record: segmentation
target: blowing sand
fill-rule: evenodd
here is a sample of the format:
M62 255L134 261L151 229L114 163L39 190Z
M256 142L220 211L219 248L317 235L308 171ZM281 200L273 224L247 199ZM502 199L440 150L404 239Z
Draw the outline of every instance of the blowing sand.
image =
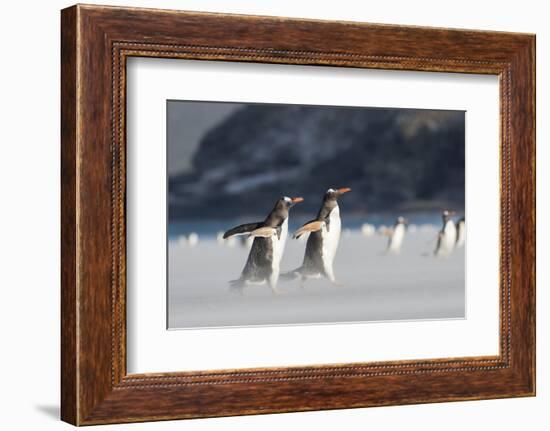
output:
M341 285L337 287L323 279L309 280L302 289L297 281L279 281L280 295L273 295L268 285L246 287L242 294L236 293L229 288L229 281L238 278L247 258L249 248L237 243L233 248L218 244L215 239L200 240L194 248L177 241L169 241L168 306L169 329L188 328L257 325L299 324L398 320L463 318L465 314L465 248L456 249L449 258L435 258L432 253L435 246L437 231L428 229L406 234L400 255L384 255L387 237L379 235L365 237L358 231L343 232L334 265L335 273ZM281 266L282 272L301 266L306 243L288 238Z

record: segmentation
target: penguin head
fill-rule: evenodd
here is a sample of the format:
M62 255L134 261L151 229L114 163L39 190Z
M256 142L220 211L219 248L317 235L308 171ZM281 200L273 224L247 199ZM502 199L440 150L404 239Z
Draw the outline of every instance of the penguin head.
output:
M277 206L287 210L294 206L296 204L305 200L301 197L289 197L285 196L280 198L277 204Z
M442 213L442 218L444 223L446 223L452 216L456 214L455 211L449 210L444 210Z
M281 223L288 217L289 213L289 209L298 203L303 201L302 197L292 197L283 196L277 200L275 205L273 209L266 218L265 223L266 226L276 227Z
M407 219L401 216L399 216L396 221L396 224L401 224L408 225L408 223L409 223Z
M330 188L328 189L325 194L324 198L325 202L328 201L335 201L342 195L350 191L351 191L351 189L346 187L337 189Z

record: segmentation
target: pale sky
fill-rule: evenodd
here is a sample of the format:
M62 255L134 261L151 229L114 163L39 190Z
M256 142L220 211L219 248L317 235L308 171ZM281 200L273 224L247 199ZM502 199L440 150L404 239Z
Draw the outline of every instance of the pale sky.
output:
M167 103L167 113L168 175L172 175L185 172L190 168L190 161L192 156L196 150L200 141L208 131L219 124L235 111L244 105L236 103L189 102L183 101L169 100Z

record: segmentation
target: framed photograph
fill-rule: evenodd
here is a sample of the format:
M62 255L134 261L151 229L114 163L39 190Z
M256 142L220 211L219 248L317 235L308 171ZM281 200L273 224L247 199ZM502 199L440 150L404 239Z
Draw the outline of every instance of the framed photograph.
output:
M61 415L66 422L83 425L529 396L535 395L535 35L81 5L62 10L61 42L62 56L62 350Z

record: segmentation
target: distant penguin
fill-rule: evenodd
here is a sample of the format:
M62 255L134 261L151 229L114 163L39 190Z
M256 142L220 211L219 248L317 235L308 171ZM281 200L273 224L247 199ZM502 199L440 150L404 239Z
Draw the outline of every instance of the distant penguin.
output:
M249 236L245 236L243 235L238 238L239 243L241 247L245 248L249 248L251 246L254 239L254 236L250 235Z
M229 237L231 238L224 239L224 245L229 248L234 248L236 245L236 238L234 237Z
M454 249L456 242L457 238L457 234L456 227L454 222L451 218L455 213L452 211L445 210L442 214L443 226L441 230L439 231L437 245L434 254L437 257L446 257L450 255Z
M376 232L380 235L385 236L389 236L390 230L386 225L381 225L377 228Z
M385 253L392 254L399 254L401 249L402 244L407 228L408 222L403 216L399 216L396 221L393 228L389 239L387 248Z
M246 235L254 237L247 261L239 279L230 282L231 286L237 288L242 288L248 285L268 283L274 293L278 293L277 285L280 269L280 263L288 233L288 223L289 209L297 203L304 200L300 197L282 197L276 203L273 209L264 221L240 225L225 232L224 238L229 238L236 235Z
M190 233L187 239L187 242L190 247L195 247L199 242L199 236L197 233L193 232L191 233Z
M466 238L465 217L463 217L458 220L457 225L457 234L456 247L459 248L464 246Z
M244 244L245 247L250 249L252 246L255 236L253 236L251 235L245 239Z
M307 278L317 278L323 276L330 280L332 283L336 284L336 280L333 269L333 263L340 239L341 229L341 225L340 210L338 204L338 198L352 189L346 188L342 188L334 190L332 188L327 190L324 196L322 205L315 219L308 222L298 229L294 234L294 238L298 238L304 234L309 233L303 263L301 267L295 270L285 274L285 278L293 278L300 277L302 288Z
M376 230L374 226L372 224L364 223L361 227L361 232L363 236L368 237L369 237L375 234Z

